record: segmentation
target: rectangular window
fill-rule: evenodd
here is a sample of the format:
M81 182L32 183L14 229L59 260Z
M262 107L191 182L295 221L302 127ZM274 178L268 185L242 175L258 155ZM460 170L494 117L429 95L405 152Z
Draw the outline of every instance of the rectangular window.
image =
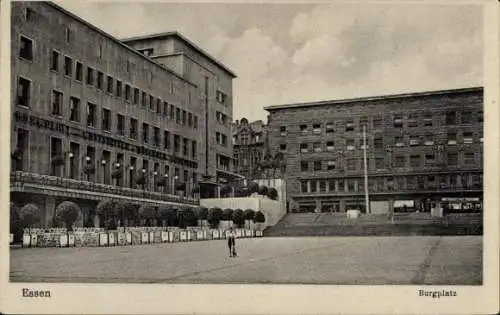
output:
M418 115L414 113L410 114L409 113L407 124L408 127L418 127Z
M314 161L314 171L321 171L322 169L322 165L321 161Z
M355 150L355 143L354 139L347 139L346 142L346 149L349 150Z
M308 182L306 181L301 181L301 192L303 193L307 193L308 191Z
M188 113L188 127L192 128L193 122L193 117L192 113Z
M198 127L198 118L195 114L194 119L194 128L197 129Z
M187 112L184 110L182 110L182 125L186 125L187 121Z
M327 170L335 170L336 168L336 162L334 161L327 161Z
M154 98L151 94L149 97L149 107L151 111L154 111L154 105L155 107Z
M473 142L473 133L471 132L464 132L463 135L463 140L464 144L472 144Z
M33 60L33 44L32 40L28 39L27 37L21 36L20 41L20 45L19 56L24 59L27 60Z
M421 159L420 155L411 155L410 158L410 166L414 168L417 168L421 166Z
M300 165L301 165L301 170L302 172L306 172L309 171L309 166L308 162L302 161Z
M424 116L423 120L424 124L425 127L429 127L433 126L433 117L432 113L428 112L426 112L425 114L424 112Z
M402 128L403 126L403 115L399 114L395 114L393 118L393 127L396 128Z
M82 63L77 61L76 63L75 74L75 80L80 82L83 81L83 65Z
M375 136L374 141L374 145L375 149L382 149L384 148L384 144L383 137L381 136Z
M404 168L405 166L405 157L403 156L395 156L394 160L394 164L396 168Z
M301 135L307 135L307 125L300 125L300 131Z
M360 122L359 123L360 127L366 126L366 128L367 130L369 126L368 125L368 117L364 116L360 118Z
M19 77L18 81L17 96L17 104L21 106L29 107L30 105L31 86L31 82L25 78Z
M458 154L454 152L448 152L447 155L447 164L450 166L454 166L458 165Z
M286 126L280 126L280 136L286 136L287 132L286 131Z
M472 152L465 152L464 155L464 164L467 165L475 165L475 154Z
M52 115L56 115L58 116L62 115L62 110L63 96L62 92L57 91L53 91L52 94Z
M435 163L435 155L433 154L425 154L425 165L428 166L433 166Z
M102 72L98 71L97 76L97 88L101 90L103 90L104 78L104 74Z
M107 76L107 92L111 94L113 93L113 78L111 76Z
M144 143L148 143L149 141L149 125L147 123L143 123L142 126L142 139Z
M59 138L51 137L50 146L50 155L51 161L53 161L57 159L61 159L63 158L62 147L62 140ZM51 165L51 174L49 175L56 176L61 176L61 169L57 164L53 163Z
M188 156L188 140L187 138L183 138L183 154L184 156Z
M457 144L457 134L455 133L448 133L447 137L448 141L447 143L450 145L454 145Z
M71 30L68 26L65 31L66 39L66 43L70 43L71 41Z
M322 180L320 181L319 182L319 191L322 192L326 192L326 181Z
M110 131L111 129L111 114L110 110L106 109L102 109L102 129L105 131Z
M121 97L122 95L122 82L118 80L116 82L116 95L117 97Z
M303 153L307 153L308 151L308 145L307 143L304 143L300 144L300 152Z
M404 137L402 136L396 136L395 139L395 146L398 147L404 147L405 145L404 141Z
M314 152L321 152L322 150L321 143L319 142L317 142L313 144L313 148Z
M95 127L96 117L96 105L89 102L87 105L87 126L96 128Z
M355 159L347 159L347 170L351 171L355 171L357 168L357 160Z
M375 160L375 169L380 170L385 168L385 158L383 157L376 157Z
M130 100L131 94L131 86L128 84L126 84L125 87L125 100L128 101Z
M287 145L285 144L280 144L280 150L281 152L285 152L287 148Z
M463 111L461 114L461 123L464 124L471 124L472 122L472 112L470 111Z
M138 88L134 88L133 100L133 104L137 105L139 103L139 99L140 93Z
M80 120L80 101L79 99L75 97L71 97L70 100L70 121L77 122L81 121Z
M163 102L163 115L164 117L168 116L168 104L167 102Z
M326 144L326 150L329 152L333 152L335 148L335 144L334 141L327 141Z
M417 136L410 136L410 146L416 146L420 145L420 138Z
M175 107L174 105L170 105L170 113L169 117L171 120L175 120Z
M133 139L137 139L138 131L138 123L137 119L131 118L130 119L130 138Z
M170 132L168 131L164 131L164 149L169 150L170 150L171 145L169 144L171 143L170 136Z
M65 74L67 76L72 76L72 59L70 57L66 56L65 56L64 60L64 64Z
M59 71L59 58L60 56L59 52L55 51L52 51L51 57L50 70L55 71Z
M424 143L426 146L430 146L434 145L434 135L430 133L428 134L426 134L424 138Z
M448 125L455 125L456 123L456 112L452 111L445 113L445 124Z
M313 124L313 134L320 134L321 132L321 124Z
M125 118L123 115L119 114L117 114L117 131L118 135L124 136L125 134Z
M160 145L161 140L160 135L160 129L158 127L154 127L153 141L153 145L159 147Z
M161 99L158 98L156 104L156 113L159 115L161 115L161 103L162 105Z
M334 133L334 124L333 122L330 122L326 123L326 132L327 134L331 134Z
M318 181L316 180L311 180L310 183L311 192L314 193L318 192L317 191L317 185Z
M349 119L348 121L347 119L345 126L345 130L346 132L350 132L354 131L354 121L353 119Z
M376 118L373 118L373 127L374 129L378 129L382 128L382 118L378 117L374 117Z
M174 152L176 153L180 153L180 136L178 135L174 135Z
M181 115L181 110L180 108L176 108L176 123L180 124L182 120Z
M94 83L94 69L90 68L92 67L87 67L87 71L86 84L92 86Z
M197 141L193 140L191 143L191 155L192 159L197 159Z

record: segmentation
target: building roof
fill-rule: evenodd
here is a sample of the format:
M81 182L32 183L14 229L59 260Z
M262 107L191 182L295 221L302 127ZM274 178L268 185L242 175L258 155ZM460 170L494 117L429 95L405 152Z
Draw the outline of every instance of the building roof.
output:
M177 31L172 31L168 32L145 35L128 38L122 39L123 43L143 40L152 39L171 38L175 38L181 41L186 44L194 50L202 55L214 63L234 78L237 78L236 74L232 71L226 66L209 54Z
M352 103L363 102L368 102L384 100L397 99L401 99L418 97L433 96L468 93L481 92L483 91L483 87L471 87L469 88L465 88L433 91L398 94L387 95L368 97L364 97L347 99L331 100L310 102L275 105L264 107L264 109L270 112L277 110L286 109L321 106L334 105L344 105Z
M75 14L52 2L48 1L41 2L47 4L57 10L77 21L83 24L93 30L99 33L103 36L108 38L124 48L157 66L186 82L194 86L198 86L193 82L192 82L173 70L149 58L143 54L131 47L127 45L115 37L107 33L101 29L93 25L81 18Z

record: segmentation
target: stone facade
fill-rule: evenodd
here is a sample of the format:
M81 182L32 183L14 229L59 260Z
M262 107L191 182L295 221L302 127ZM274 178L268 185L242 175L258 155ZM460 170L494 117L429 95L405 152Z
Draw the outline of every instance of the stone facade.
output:
M427 203L447 199L471 197L470 202L480 206L482 200L483 152L483 88L478 88L463 89L322 102L269 106L268 139L270 148L278 148L285 154L287 191L291 209L297 211L344 211L349 208L365 209L363 129L366 124L368 187L372 208L381 208L378 212L392 211L399 201L410 201L407 206L422 210Z
M244 118L239 121L237 120L233 125L233 132L232 137L234 152L235 166L236 172L250 179L260 176L259 167L267 151L267 140L266 125L260 120L249 123L247 119Z
M232 149L230 139L225 146L215 144L216 135L224 133L229 136L232 113L232 80L235 76L226 68L178 34L169 39L169 46L184 47L186 56L196 55L211 76L206 89L203 72L175 71L154 58L138 51L50 2L14 2L12 6L11 48L12 112L11 152L12 156L12 171L21 176L11 176L13 200L21 205L31 200L44 212L43 224L50 224L57 202L65 198L65 187L69 185L78 186L73 194L66 194L81 206L94 208L96 201L91 192L106 190L112 198L119 199L127 195L134 200L141 193L141 201L156 205L194 205L198 203L200 175L216 178L215 155L222 154L232 161ZM38 177L30 175L40 175L62 180L53 182L55 188L48 191L34 182L29 188L21 182L25 177L36 181ZM225 126L214 123L216 112L223 112L228 122ZM224 105L216 102L220 91L224 91ZM184 60L177 67L187 67L194 62Z

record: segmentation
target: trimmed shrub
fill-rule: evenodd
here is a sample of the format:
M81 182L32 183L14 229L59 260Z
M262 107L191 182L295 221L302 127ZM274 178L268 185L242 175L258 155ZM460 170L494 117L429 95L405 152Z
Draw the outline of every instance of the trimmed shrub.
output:
M120 226L124 226L124 224L127 220L127 222L134 221L134 220L138 213L138 205L132 203L124 202L116 202L113 210L114 212L114 216L120 220Z
M34 227L38 226L40 223L40 212L37 206L33 204L29 203L22 207L19 212L19 217L22 222L22 226L23 228Z
M220 189L220 193L224 195L231 193L232 189L232 186L228 184L223 185Z
M268 191L268 190L267 186L263 185L259 186L258 190L258 194L264 196L266 196Z
M229 208L225 209L224 208L224 212L223 210L221 220L223 221L227 221L232 219L233 210Z
M208 210L208 212L207 219L212 228L216 228L221 220L223 211L222 210L222 209L216 207Z
M207 220L208 214L208 208L202 206L198 208L197 214L198 220Z
M254 220L255 215L255 211L251 209L248 209L244 211L244 216L245 220Z
M159 219L164 220L167 226L177 226L178 224L177 210L175 208L171 207L164 207L159 210Z
M19 212L20 210L15 203L11 202L10 205L10 231L14 236L14 241L15 243L22 242L23 230L23 225L21 219L20 221Z
M259 189L259 185L257 183L253 182L251 182L248 186L247 192L248 190L248 195L250 195L254 193L257 193Z
M267 196L271 199L274 200L276 200L278 196L278 193L276 189L274 188L269 188L267 192Z
M243 211L241 209L237 209L233 211L232 216L232 220L235 225L239 227L240 227L244 225L244 220L245 220Z
M179 222L178 226L182 228L184 228L188 226L196 226L197 224L197 217L195 214L194 210L191 208L185 208L178 212L178 216Z
M265 216L263 212L261 211L257 211L255 215L254 221L258 223L264 223L265 221Z
M68 231L72 231L72 225L77 221L81 211L80 207L76 204L70 201L65 201L58 205L55 211L56 213L55 220L64 223Z
M142 219L146 220L146 225L148 226L152 226L154 222L157 218L157 211L155 207L145 204L140 206L139 211L139 217Z

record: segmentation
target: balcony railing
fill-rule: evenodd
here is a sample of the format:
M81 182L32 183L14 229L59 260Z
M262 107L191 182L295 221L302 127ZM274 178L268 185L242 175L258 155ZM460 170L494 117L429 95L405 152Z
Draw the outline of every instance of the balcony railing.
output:
M27 184L34 184L41 185L45 187L53 187L77 190L83 192L87 191L97 193L113 194L119 196L124 196L134 198L143 198L160 201L183 203L196 205L200 203L198 198L186 197L145 190L129 188L92 182L39 174L27 172L18 171L11 173L10 179L11 186Z

